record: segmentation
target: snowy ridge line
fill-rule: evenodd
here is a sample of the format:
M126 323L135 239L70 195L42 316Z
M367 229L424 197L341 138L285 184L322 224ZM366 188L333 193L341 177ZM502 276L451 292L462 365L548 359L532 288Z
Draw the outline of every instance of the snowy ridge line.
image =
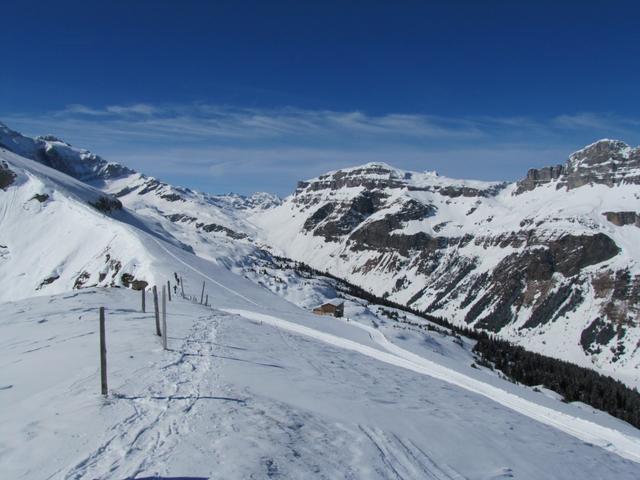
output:
M371 337L392 353L384 352L356 342L265 314L239 309L221 309L229 313L235 314L250 320L260 321L270 325L304 335L344 349L354 351L386 363L432 377L488 398L510 409L546 425L553 427L585 442L595 445L629 460L640 463L640 438L633 437L613 429L539 405L493 386L484 383L416 355L392 344L379 332ZM366 330L367 326L360 326Z
M158 246L173 258L191 270L212 282L214 284L220 287L231 294L235 295L249 303L255 306L260 307L260 305L255 302L247 297L232 289L225 286L196 268L181 259L164 246L159 240L151 236L151 237L158 245Z

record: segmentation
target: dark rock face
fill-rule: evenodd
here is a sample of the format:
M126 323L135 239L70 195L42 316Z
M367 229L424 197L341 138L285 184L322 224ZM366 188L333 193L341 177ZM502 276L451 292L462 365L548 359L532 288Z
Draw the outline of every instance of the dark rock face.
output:
M433 189L442 195L453 198L461 197L491 197L496 195L508 184L504 183L493 187L485 189L480 189L469 187L461 187L449 186ZM410 186L408 190L413 190Z
M151 179L146 182L145 183L144 188L139 191L137 195L144 195L151 192L156 190L161 187L162 187L162 183L155 179Z
M326 203L309 216L303 226L304 231L311 232L315 235L324 237L328 241L337 241L352 233L350 240L357 243L366 236L373 241L373 236L368 236L366 232L371 232L375 235L389 234L392 230L400 228L403 222L427 218L434 215L437 210L433 205L427 205L412 199L404 202L398 212L381 220L368 223L364 223L370 216L387 206L386 201L388 195L378 190L365 191L348 202L332 202ZM354 232L357 227L364 224L362 227Z
M602 271L592 279L591 283L595 293L596 299L601 299L605 301L601 304L600 313L601 317L621 328L626 325L634 325L640 317L640 275L632 276L628 269L618 271L606 270Z
M130 288L134 290L145 290L149 283L143 280L138 280L132 275L128 273L122 273L121 278L122 283L126 288Z
M59 279L59 275L53 275L42 280L40 284L36 289L36 290L40 290L47 285L48 285Z
M90 273L85 271L84 271L79 274L74 283L73 289L80 289L84 287L87 282L91 277Z
M43 203L47 201L50 198L48 194L35 194L31 199L31 200L35 200L39 202L39 203Z
M248 237L246 234L237 232L227 227L213 223L211 224L197 223L195 227L203 230L208 233L213 232L220 232L224 233L229 237L237 240L244 239Z
M387 216L383 219L367 223L352 234L349 238L352 250L396 250L405 256L410 251L423 250L432 251L438 248L444 240L437 237L433 237L423 232L409 235L401 234L392 234L391 232L399 228L401 224L394 216Z
M96 201L90 203L93 207L100 211L104 213L109 213L113 211L120 210L124 207L119 200L114 197L108 196L102 196Z
M337 204L335 203L327 203L314 212L311 216L308 217L303 226L304 231L310 231L316 228L321 222L325 220L333 213L336 208Z
M607 345L616 335L616 328L610 323L598 317L581 333L580 343L585 352L592 354L601 352L602 346Z
M366 219L379 209L385 196L379 192L366 192L354 198L351 202L334 206L331 217L325 217L325 221L315 229L314 234L325 237L329 241L337 241L338 237L346 235L351 232Z
M8 163L4 162L0 162L0 189L4 190L15 182L16 175L13 171L9 169Z
M485 294L475 302L465 317L466 323L473 323L480 319L474 326L496 332L515 320L518 310L522 307L531 303L530 297L534 298L539 294L538 302L534 307L532 315L522 328L531 328L547 323L576 308L584 299L579 288L580 280L576 277L583 268L603 262L618 254L619 249L611 239L602 233L594 235L566 235L556 240L544 241L540 240L522 253L514 253L502 260L484 281ZM557 271L569 280L554 291L549 291L553 276ZM467 299L468 304L473 303Z
M397 220L401 222L405 222L425 219L434 216L438 209L433 205L421 203L412 199L403 204L400 210L394 215Z
M582 298L579 289L574 290L570 285L565 284L549 295L534 309L530 317L520 329L534 328L547 323L563 315L579 304ZM563 304L567 304L564 309Z
M640 228L640 214L633 211L623 211L621 212L604 212L606 219L613 224L617 226L634 225Z
M307 218L303 226L304 231L311 232L315 235L324 237L328 241L335 241L351 232L360 224L370 216L381 208L387 195L379 191L365 191L361 194L348 201L333 201L326 203ZM308 198L300 198L296 200L302 205L313 205Z
M631 149L628 145L623 142L610 140L601 140L571 155L566 164L529 170L526 178L519 182L515 193L519 194L532 190L538 186L551 182L556 182L557 188L565 187L569 190L591 184L602 184L611 187L622 184L640 184L640 148Z
M578 274L580 270L588 266L597 264L609 259L618 254L620 250L612 239L603 233L599 233L594 235L565 235L558 240L550 243L549 248L553 257L553 261L556 270L569 277Z
M177 222L192 223L198 220L196 219L198 218L183 214L170 214L165 216L166 218L175 223Z
M186 201L179 195L174 193L170 193L168 194L164 194L159 197L163 199L171 202L180 201Z
M526 178L519 182L516 193L520 193L532 190L538 186L551 182L551 181L559 179L565 168L561 165L555 165L557 166L545 167L538 169L532 169L528 170Z
M122 197L127 195L131 193L139 188L139 185L132 185L134 186L129 186L125 187L114 195L116 197Z

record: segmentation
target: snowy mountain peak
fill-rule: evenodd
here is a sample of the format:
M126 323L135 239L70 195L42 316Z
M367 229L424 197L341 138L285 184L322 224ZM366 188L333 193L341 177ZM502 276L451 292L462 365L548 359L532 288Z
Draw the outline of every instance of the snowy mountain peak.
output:
M246 203L249 208L260 209L267 209L275 207L282 203L282 199L278 195L266 192L256 192L246 198Z
M423 191L438 192L442 195L449 197L464 196L493 196L507 184L499 182L493 182L453 179L441 176L435 171L416 172L399 169L382 162L372 162L357 166L335 170L306 181L299 181L294 196L313 192L330 191L345 189L390 190Z
M381 175L402 176L404 172L401 170L394 167L387 163L383 162L370 162L357 166L344 168L338 171L348 173L352 173L374 175Z
M529 170L526 178L519 182L515 193L520 194L540 186L553 183L557 189L565 187L569 190L587 185L602 184L610 187L623 184L640 184L640 147L632 148L624 142L618 140L602 139L587 146L571 154L565 165L558 165Z
M55 136L50 134L45 135L36 137L36 141L40 141L54 143L58 143L63 144L71 148L71 144L67 143Z
M629 160L634 152L629 145L624 142L618 140L602 139L577 151L570 155L568 163L568 167L575 169L582 167L588 167L609 162L624 162ZM636 155L639 149L636 149Z
M53 135L49 135L32 138L23 135L0 123L0 146L19 155L60 171L82 181L99 181L132 175L135 171L117 163L109 162L101 157L83 149L76 148Z

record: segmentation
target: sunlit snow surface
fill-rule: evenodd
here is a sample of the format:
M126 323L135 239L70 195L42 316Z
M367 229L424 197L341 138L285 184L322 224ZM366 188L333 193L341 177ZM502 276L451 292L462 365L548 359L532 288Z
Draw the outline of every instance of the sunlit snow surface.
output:
M124 209L106 216L87 204L101 193L57 172L4 152L18 176L17 184L0 193L3 253L1 282L0 327L0 470L2 478L111 479L155 477L228 478L472 478L639 478L640 433L629 425L588 408L563 403L543 393L509 383L489 371L472 368L471 345L442 334L395 328L373 307L350 301L345 312L350 321L314 316L284 298L307 307L323 297L322 288L291 288L283 297L231 271L222 258L233 253L233 243L220 243L220 253L203 243L194 250L210 248L209 259L195 256L183 248L187 236L159 221L159 216L134 214ZM98 278L107 253L118 258L130 273L162 285L176 274L184 279L187 296L198 297L204 281L212 309L176 298L168 307L169 351L163 351L155 330L149 295L146 314L140 312L140 293L121 288L94 288L70 291L77 275L85 268ZM105 399L99 393L98 350L98 307L107 309L107 342L110 395ZM35 291L42 278L59 271L61 278ZM30 199L36 193L49 193L52 200L42 203ZM239 245L238 258L252 247Z
M170 247L166 259L189 282L188 295L205 279L213 309L179 299L169 303L169 351L162 351L160 339L155 334L153 314L140 312L140 294L122 289L97 289L3 304L0 322L2 374L0 396L0 469L12 478L143 478L149 476L227 478L571 478L637 478L639 464L532 419L483 396L400 365L407 360L386 350L369 332L348 322L313 316L238 277ZM572 424L583 436L616 430L614 437L627 439L607 449L625 449L627 456L640 454L640 434L622 422L573 407L491 376L493 387L563 413L567 418L582 417ZM110 395L106 400L99 396L97 306L107 306ZM449 366L485 378L490 376L448 356ZM309 329L299 333L273 324L268 318ZM338 344L326 343L315 332L341 339ZM366 349L372 356L343 347L342 342ZM246 317L220 310L238 309ZM438 357L423 347L431 360Z

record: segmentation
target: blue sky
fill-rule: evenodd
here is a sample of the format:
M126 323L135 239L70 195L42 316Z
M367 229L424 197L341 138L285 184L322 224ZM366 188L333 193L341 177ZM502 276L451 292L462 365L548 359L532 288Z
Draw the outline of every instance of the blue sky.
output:
M640 35L638 2L595 1L477 2L331 2L77 1L37 2L22 0L1 7L0 121L27 134L53 133L72 143L171 182L217 193L265 190L287 195L297 181L334 168L382 160L405 169L434 170L452 177L509 180L523 176L529 167L562 162L571 151L602 137L619 138L633 145L640 143Z

